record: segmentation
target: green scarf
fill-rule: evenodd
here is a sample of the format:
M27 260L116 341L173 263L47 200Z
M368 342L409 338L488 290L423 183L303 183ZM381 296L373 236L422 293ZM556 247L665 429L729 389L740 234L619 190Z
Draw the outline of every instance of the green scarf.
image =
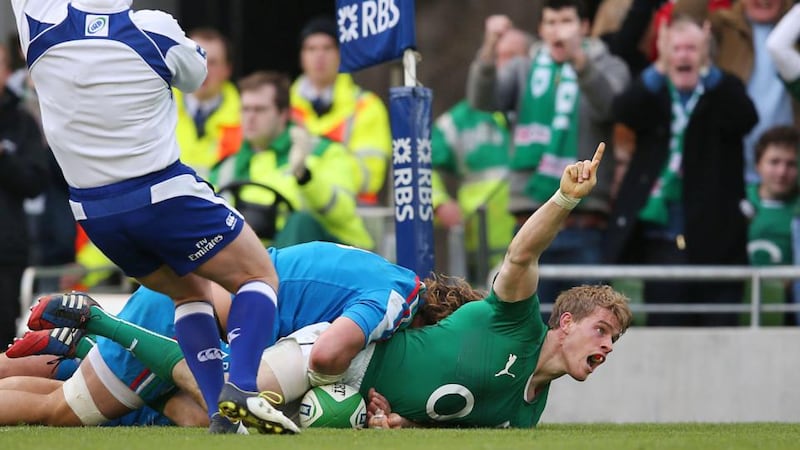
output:
M533 59L525 94L521 102L514 138L515 152L510 164L511 170L528 169L535 169L525 188L525 194L538 201L544 202L557 190L564 168L575 161L577 154L578 113L579 88L575 71L571 65L565 63L559 64L553 61L546 48L542 48Z
M682 159L684 143L684 134L693 110L705 90L701 80L685 104L681 103L680 96L671 81L667 80L668 87L672 102L671 134L669 144L669 158L658 179L652 187L649 198L643 208L639 213L639 219L667 226L668 220L668 203L680 201L682 194Z

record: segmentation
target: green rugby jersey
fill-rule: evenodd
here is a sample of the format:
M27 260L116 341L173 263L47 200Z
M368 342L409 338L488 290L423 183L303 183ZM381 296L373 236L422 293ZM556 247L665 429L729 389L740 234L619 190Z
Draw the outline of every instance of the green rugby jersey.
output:
M517 303L501 302L492 292L487 299L466 304L437 325L399 332L387 341L377 344L361 385L361 392L365 397L371 386L388 399L393 411L414 422L445 424L451 426L480 427L532 427L537 423L545 406L549 385L539 391L531 403L525 400L526 389L536 366L547 329L541 318L537 295Z
M761 199L758 194L758 184L747 186L747 195L748 199L755 209L755 214L749 225L748 234L748 251L751 265L763 266L768 265L789 265L793 264L792 253L791 220L798 212L798 198L794 197L786 201L770 200Z

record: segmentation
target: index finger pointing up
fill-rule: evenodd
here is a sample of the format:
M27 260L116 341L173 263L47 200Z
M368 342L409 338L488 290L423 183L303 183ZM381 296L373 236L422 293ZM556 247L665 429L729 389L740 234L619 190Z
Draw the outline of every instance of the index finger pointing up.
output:
M592 167L595 168L598 166L603 157L605 149L605 144L604 142L600 142L593 157L592 162Z

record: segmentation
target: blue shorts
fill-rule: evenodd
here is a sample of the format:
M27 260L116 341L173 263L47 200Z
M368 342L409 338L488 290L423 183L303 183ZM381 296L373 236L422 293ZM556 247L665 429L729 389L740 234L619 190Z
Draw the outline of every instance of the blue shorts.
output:
M102 358L113 374L146 403L151 404L160 400L164 396L175 392L177 388L171 381L163 380L151 372L129 352L120 345L106 338L98 336L96 346ZM159 334L170 337L175 336L174 325L174 304L167 296L159 295L143 295L141 290L137 290L131 297L120 312L118 317Z
M180 276L190 273L235 239L243 228L244 218L222 198L216 195L210 185L196 175L192 169L177 161L165 169L140 177L100 187L84 189L70 188L70 203L74 216L94 244L129 276L138 277L148 275L166 263Z
M100 425L105 427L112 426L166 426L175 425L172 421L161 413L149 407L145 406L116 419L115 418Z

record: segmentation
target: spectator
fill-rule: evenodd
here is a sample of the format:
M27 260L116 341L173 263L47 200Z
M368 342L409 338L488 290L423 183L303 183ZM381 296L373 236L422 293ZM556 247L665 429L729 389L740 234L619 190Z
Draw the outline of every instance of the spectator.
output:
M745 265L747 261L746 245L747 227L740 205L745 197L743 178L738 176L742 168L742 138L758 120L755 109L739 79L713 66L703 69L708 53L709 31L688 16L679 16L660 32L659 60L645 71L615 102L614 109L617 120L631 139L616 143L618 165L624 167L629 160L630 170L619 172L623 177L613 213L607 241L608 257L612 263L672 265L689 264ZM712 303L738 302L743 296L743 282L719 282L647 281L644 286L644 301L655 304L685 301ZM703 315L649 314L646 322L651 325L732 325L737 323L736 314Z
M349 74L338 73L340 58L336 23L328 17L317 17L308 22L300 33L301 49L300 59L302 74L291 86L291 120L314 135L321 136L342 144L355 156L359 164L361 184L358 190L359 203L365 205L378 205L378 193L384 186L388 162L391 156L391 135L387 110L378 96L359 87Z
M11 58L13 71L6 85L20 100L23 107L34 119L38 125L43 144L46 148L46 155L50 177L47 182L43 193L36 197L25 201L24 206L28 216L31 244L30 265L45 266L60 266L73 263L76 257L75 245L76 227L68 201L68 186L53 154L43 136L40 108L35 88L29 76L20 47L15 45L14 49L9 48L9 55L17 57ZM39 277L35 289L39 292L48 292L60 289L58 277ZM9 37L8 43L19 43L19 36L13 32Z
M16 321L20 314L19 298L22 274L29 262L29 253L32 244L29 239L26 216L23 207L24 199L37 196L44 190L49 176L47 156L39 129L35 121L22 107L19 99L5 86L11 71L9 50L0 44L0 218L0 290L3 294L0 305L0 349L11 343L16 334Z
M757 124L746 138L744 146L745 168L744 174L747 183L758 182L758 176L755 170L754 151L756 140L767 129L777 125L800 124L799 104L794 103L784 84L780 82L776 67L769 54L766 42L769 34L790 5L789 0L740 0L730 9L723 9L716 11L711 15L712 29L716 43L716 63L721 69L737 76L745 83L748 93L756 108L759 120Z
M207 176L212 166L224 158L236 152L241 144L241 109L240 98L235 85L230 80L232 72L232 51L228 39L217 30L210 28L199 28L189 32L189 37L200 45L206 52L208 74L202 85L192 93L184 93L177 89L172 89L178 111L177 135L182 161L197 171L200 176Z
M796 101L800 100L800 53L796 47L800 33L800 4L796 4L791 10L786 13L770 34L767 41L767 47L775 65L788 90L793 96Z
M622 60L610 54L601 40L587 38L588 26L583 3L579 0L547 0L544 5L539 31L543 40L533 45L529 58L514 59L501 70L495 70L493 57L498 39L512 26L507 16L492 16L487 19L483 45L470 70L467 87L469 100L475 107L486 110L515 111L514 150L510 163L510 211L516 218L518 226L547 200L548 196L556 187L563 168L574 159L590 159L588 152L598 141L610 141L612 126L611 105L615 95L623 90L629 80L627 68ZM614 164L600 166L597 187L578 206L564 224L565 228L542 255L541 264L596 264L602 261L601 248L610 210L609 195ZM538 291L543 303L553 302L559 291L590 280L541 280Z
M791 218L798 213L800 206L798 199L798 151L800 151L800 131L791 126L779 126L768 129L761 135L756 145L756 169L760 179L760 183L747 186L747 198L753 208L748 231L748 251L750 264L757 266L778 265L789 265L793 264L791 236ZM788 286L782 280L762 280L762 303L784 303L787 299ZM761 324L778 325L785 325L784 314L780 313L762 314Z
M508 170L510 138L508 121L502 112L488 112L474 109L466 100L462 100L436 120L432 129L432 163L435 170L433 180L433 202L436 220L447 229L465 223L465 248L474 253L478 248L482 232L486 238L490 257L488 263L494 265L500 262L513 234L514 218L508 213ZM501 67L515 57L525 56L532 42L531 37L521 30L514 29L505 32L497 45L496 66ZM457 201L449 196L441 173L446 173L457 180ZM478 213L482 208L486 215L486 229L480 229ZM484 278L485 274L476 273L474 278ZM476 261L475 257L467 261Z
M267 188L251 185L233 189L238 193L237 208L241 210L262 239L274 239L274 246L281 247L314 240L332 241L369 249L373 247L373 242L356 210L356 193L361 181L355 158L341 144L322 138L313 138L302 127L289 124L289 81L285 76L272 72L258 72L240 80L244 142L238 153L223 160L212 170L211 181L222 190L232 182L249 182L267 186ZM281 209L287 205L294 211L286 217Z

